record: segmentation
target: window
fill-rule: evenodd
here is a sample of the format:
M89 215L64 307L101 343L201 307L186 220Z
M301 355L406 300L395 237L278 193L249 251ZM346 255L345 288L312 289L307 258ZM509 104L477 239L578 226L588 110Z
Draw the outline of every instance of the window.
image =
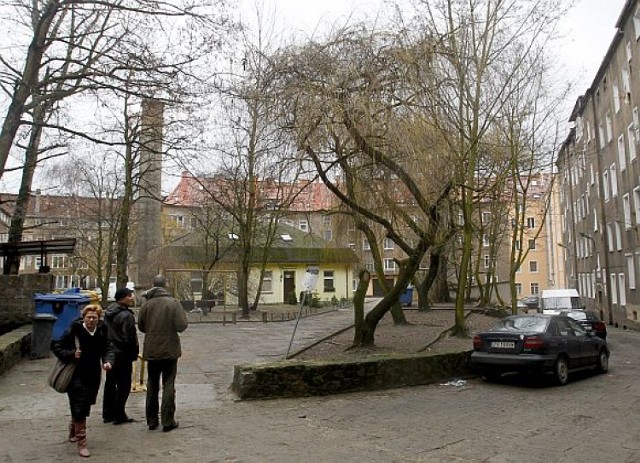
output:
M621 172L625 170L626 168L626 155L624 135L620 135L618 139L618 158L621 171Z
M348 244L348 247L351 249L355 250L356 248L356 243L351 242L351 243Z
M633 191L635 219L636 224L640 224L640 187L635 187Z
M533 273L537 273L538 271L538 265L537 261L531 261L529 262L530 272Z
M539 283L531 283L530 286L530 291L531 295L538 295L539 293Z
M521 244L520 240L516 240L515 243L515 250L519 251L521 248Z
M490 245L489 238L488 234L483 234L483 247L489 247Z
M637 107L634 107L632 112L633 116L633 125L635 132L635 139L636 143L640 143L640 117L639 112Z
M603 177L603 183L604 197L605 201L608 201L610 196L609 191L609 172L605 170L602 175Z
M182 215L169 214L168 217L171 224L178 227L183 228L185 224L185 217Z
M628 138L628 143L629 159L630 163L636 159L636 147L635 132L634 125L632 124L628 126L627 134Z
M632 225L631 218L631 211L630 198L629 194L625 194L623 197L623 208L625 225L625 229L630 229Z
M618 194L617 172L617 169L615 163L613 163L610 167L610 176L611 192L611 196L615 198Z
M599 134L600 148L604 148L606 144L605 139L605 135L604 130L602 124L599 124L598 128L599 130Z
M228 238L232 241L237 241L239 240L239 236L237 234L233 233L228 233Z
M611 142L613 139L613 131L612 120L611 116L608 112L605 117L606 121L606 128L607 142Z
M633 22L635 35L636 41L640 36L640 8L637 8L634 13L633 18Z
M326 270L323 272L324 292L335 292L334 281L334 271L332 270Z
M618 276L619 283L618 286L620 290L620 305L622 306L626 306L626 293L625 274L621 272Z
M69 267L68 262L68 257L65 255L53 255L51 258L51 267L54 268L60 269Z
M614 109L616 113L618 113L620 109L620 94L619 90L618 85L617 83L614 83L612 89L612 94Z
M482 212L481 219L482 226L483 225L487 225L490 223L491 217L491 212Z
M365 250L371 250L370 244L369 244L368 240L364 239L362 245L362 249Z
M610 274L611 290L611 301L613 304L617 304L618 300L617 295L617 289L616 285L617 281L616 274L611 273L613 274Z
M328 227L332 225L332 217L328 215L325 215L323 218L323 225L326 227Z
M385 258L384 261L384 271L395 271L396 269L395 260L392 258Z
M309 224L307 220L299 220L298 225L299 230L306 232L309 230Z
M385 250L390 250L394 249L395 245L395 244L392 239L388 238L385 238L384 241L383 246Z
M614 246L613 239L614 241L613 230L611 224L612 223L608 223L607 226L608 246L608 248L609 252L613 252L614 248Z
M520 283L515 283L516 294L519 296L522 295L522 284Z
M526 223L527 221L527 228L531 229L534 228L535 228L535 218L533 217L528 217Z
M263 276L262 287L262 292L265 293L273 293L273 284L272 286L273 272L271 271L265 271Z
M280 236L282 240L282 241L286 242L290 242L294 240L293 239L290 234L281 234Z
M617 245L616 249L619 251L623 250L622 249L622 235L621 230L620 223L616 221L614 224L615 225L616 237Z
M327 241L332 241L333 236L332 234L332 230L330 229L324 231L324 239Z
M484 255L484 268L486 269L490 268L490 266L491 260L489 255Z
M534 239L529 239L529 249L531 250L535 250L536 248L536 240Z
M54 284L56 289L62 289L70 287L70 276L68 275L56 275L55 278L55 282Z
M628 285L629 289L636 289L635 265L634 255L628 255L626 256L627 264L627 273L629 277L628 280Z

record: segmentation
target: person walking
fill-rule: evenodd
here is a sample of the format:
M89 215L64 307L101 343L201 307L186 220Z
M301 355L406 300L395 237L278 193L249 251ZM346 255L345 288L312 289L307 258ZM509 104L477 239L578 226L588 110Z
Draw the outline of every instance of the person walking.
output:
M115 358L115 363L112 369L106 373L103 397L102 417L104 423L111 423L118 425L136 421L125 414L125 408L132 386L132 364L138 359L139 351L139 345L137 335L135 316L131 308L135 302L134 291L125 287L117 290L115 294L115 301L106 309L104 319L108 328L108 338L113 347Z
M102 315L102 309L99 305L89 304L82 309L82 318L75 320L64 334L61 339L52 343L52 351L61 360L66 363L75 362L76 366L67 392L72 420L69 426L69 442L77 442L78 454L83 457L89 457L90 453L87 446L87 435L86 420L90 413L91 406L95 404L101 380L101 368L108 372L114 364L114 353L108 340L107 328L100 319Z
M168 432L179 427L179 422L175 420L175 380L177 372L177 362L181 354L181 346L179 333L185 331L188 325L187 317L182 305L167 292L165 276L157 275L152 282L153 287L143 295L146 299L141 308L138 320L138 329L145 334L143 348L143 359L147 361L147 381L146 404L145 412L147 425L150 430L155 430L159 424L158 415L159 409L158 400L160 384L162 378L162 401L160 409L160 420L163 432Z

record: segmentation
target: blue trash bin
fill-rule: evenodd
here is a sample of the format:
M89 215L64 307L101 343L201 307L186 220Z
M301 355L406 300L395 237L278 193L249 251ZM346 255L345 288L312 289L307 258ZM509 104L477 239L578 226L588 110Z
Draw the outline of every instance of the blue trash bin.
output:
M74 320L80 317L82 308L91 302L90 297L84 294L81 294L77 288L72 288L63 293L55 294L36 294L34 297L36 314L51 314L58 318L53 325L51 341L58 341Z
M413 288L414 287L410 286L406 288L406 290L400 295L399 300L400 304L405 306L410 307L412 306L413 298Z

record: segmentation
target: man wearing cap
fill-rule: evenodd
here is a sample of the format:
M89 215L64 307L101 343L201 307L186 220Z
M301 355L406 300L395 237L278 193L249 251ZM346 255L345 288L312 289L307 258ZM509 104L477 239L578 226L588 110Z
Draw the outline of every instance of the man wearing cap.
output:
M103 421L107 423L111 422L115 425L134 422L133 418L128 417L125 411L125 407L130 393L132 381L132 363L137 360L139 353L139 346L134 313L131 309L135 300L133 290L125 287L117 290L115 294L115 302L110 305L105 312L105 321L108 327L108 338L113 347L115 354L115 361L112 369L107 372L104 388L103 403Z

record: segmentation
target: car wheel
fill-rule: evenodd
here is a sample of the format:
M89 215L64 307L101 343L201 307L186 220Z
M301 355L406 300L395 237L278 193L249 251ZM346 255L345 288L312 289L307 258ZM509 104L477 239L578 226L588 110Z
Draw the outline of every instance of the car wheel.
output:
M562 386L567 385L569 374L569 369L567 357L561 356L556 360L556 362L554 371L556 383Z
M609 359L609 355L606 349L601 349L601 350L598 357L597 370L598 372L603 374L607 372L608 370Z

